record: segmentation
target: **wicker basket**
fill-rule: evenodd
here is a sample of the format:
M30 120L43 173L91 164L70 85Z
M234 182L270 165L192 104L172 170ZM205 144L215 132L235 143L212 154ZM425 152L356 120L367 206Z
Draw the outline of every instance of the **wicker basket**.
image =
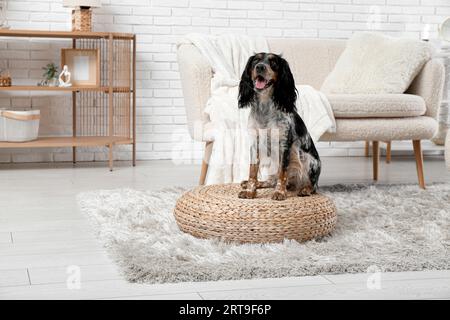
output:
M88 32L92 31L92 11L89 7L89 9L82 8L79 8L72 10L72 31L81 31Z
M0 87L10 87L12 84L11 77L9 76L0 76Z
M301 242L327 235L332 231L336 223L336 208L333 202L326 196L318 194L308 197L299 197L294 193L289 194L288 200L280 201L270 200L274 189L259 189L257 199L239 199L238 194L241 188L238 184L224 184L198 187L184 194L178 200L174 211L174 215L178 225L181 230L199 238L220 238L228 242L251 243L259 243L280 242L286 239L293 239Z

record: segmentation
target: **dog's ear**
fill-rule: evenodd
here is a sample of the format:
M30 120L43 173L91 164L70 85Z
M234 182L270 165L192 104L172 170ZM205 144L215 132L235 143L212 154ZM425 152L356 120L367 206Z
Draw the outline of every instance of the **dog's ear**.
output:
M239 108L244 108L248 106L254 99L255 92L253 82L251 78L251 74L252 64L255 54L248 59L245 69L242 74L241 79L239 85L239 93L238 104Z
M278 77L275 83L273 95L273 99L275 103L282 111L287 112L292 112L296 110L297 90L295 86L295 81L287 61L279 56L278 61Z

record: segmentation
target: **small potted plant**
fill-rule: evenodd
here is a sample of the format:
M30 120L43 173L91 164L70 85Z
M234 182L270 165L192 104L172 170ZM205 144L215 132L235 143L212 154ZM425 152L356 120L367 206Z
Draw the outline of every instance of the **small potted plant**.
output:
M45 71L43 75L44 79L39 83L39 85L44 86L58 86L58 67L53 63L49 63L42 69Z

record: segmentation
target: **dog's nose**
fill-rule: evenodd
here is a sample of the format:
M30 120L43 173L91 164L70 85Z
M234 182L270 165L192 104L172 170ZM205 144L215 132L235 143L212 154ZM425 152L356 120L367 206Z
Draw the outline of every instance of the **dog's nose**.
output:
M260 73L265 71L266 70L266 66L264 64L260 63L261 64L257 64L256 67L256 71Z

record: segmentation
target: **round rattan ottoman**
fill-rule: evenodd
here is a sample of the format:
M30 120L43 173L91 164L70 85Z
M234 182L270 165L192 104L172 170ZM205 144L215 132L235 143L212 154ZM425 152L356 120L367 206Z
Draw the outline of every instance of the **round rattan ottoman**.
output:
M333 202L326 196L318 194L307 197L299 197L294 193L290 193L287 199L283 201L277 201L270 199L274 189L259 189L256 199L241 199L237 197L241 188L239 184L224 184L218 185L201 186L185 193L178 199L174 211L174 215L179 228L183 231L199 238L219 238L227 242L250 243L259 243L280 242L286 239L292 239L300 242L322 237L329 234L336 225L336 208Z

